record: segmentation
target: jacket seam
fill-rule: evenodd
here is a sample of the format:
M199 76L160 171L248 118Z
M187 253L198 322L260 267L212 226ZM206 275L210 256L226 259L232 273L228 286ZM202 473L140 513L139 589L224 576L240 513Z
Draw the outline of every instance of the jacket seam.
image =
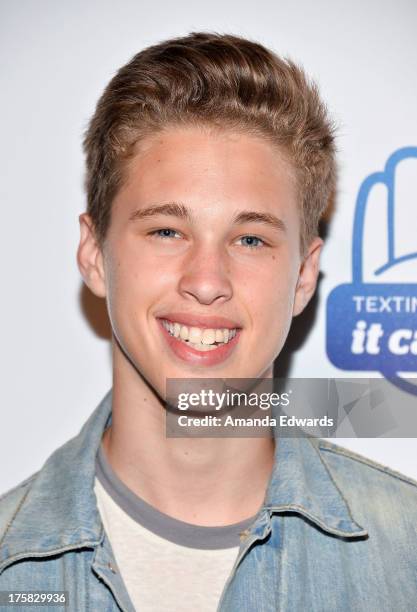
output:
M412 486L417 487L417 481L388 467L361 456L353 453L347 449L343 449L343 447L329 447L320 443L319 448L321 450L330 452L337 455L341 455L348 458L368 466L381 472L388 475L412 485Z
M339 493L347 508L350 519L363 530L365 530L363 526L358 523L353 516L351 511L350 506L348 501L339 487L336 482L329 468L321 455L320 450L316 446L312 444L320 460L320 461L334 486ZM311 439L310 442L311 444Z
M29 484L32 479L34 479L37 474L39 474L39 471L37 471L15 486L13 488L9 489L0 495L0 503L4 500L10 495L14 493L25 486Z
M11 517L8 521L6 525L6 527L2 534L0 538L0 548L17 514L20 510L24 502L25 501L30 489L28 486L24 494L19 501L19 502L14 512Z
M52 556L63 554L69 552L79 551L83 549L88 549L95 548L99 542L95 541L88 541L86 542L81 542L77 544L73 544L58 548L54 548L46 550L26 550L17 554L5 558L0 564L0 574L17 561L34 558L39 559L47 559Z
M359 524L352 520L362 531L357 532L347 531L329 525L317 516L313 514L303 506L298 504L287 504L279 506L271 506L265 507L272 513L278 513L290 511L294 511L310 520L326 532L335 535L348 538L361 537L368 535L368 532Z

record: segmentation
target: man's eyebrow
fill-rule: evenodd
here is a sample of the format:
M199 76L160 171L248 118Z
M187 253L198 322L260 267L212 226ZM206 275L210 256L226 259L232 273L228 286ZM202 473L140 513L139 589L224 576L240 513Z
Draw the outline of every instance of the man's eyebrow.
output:
M191 210L181 202L170 202L168 203L150 205L142 209L138 209L129 216L129 220L147 219L157 215L167 215L191 221L193 216ZM286 227L284 222L279 218L271 213L267 213L256 211L247 211L238 212L233 219L233 224L240 224L252 222L268 225L282 232L286 232Z
M179 202L170 202L170 203L150 205L142 209L138 209L129 216L129 220L133 221L133 220L149 218L158 215L169 215L188 220L191 220L191 211L183 204Z
M269 225L274 228L285 233L286 231L286 226L283 220L271 213L266 213L255 211L242 211L237 214L233 220L234 224L240 224L250 222L254 222Z

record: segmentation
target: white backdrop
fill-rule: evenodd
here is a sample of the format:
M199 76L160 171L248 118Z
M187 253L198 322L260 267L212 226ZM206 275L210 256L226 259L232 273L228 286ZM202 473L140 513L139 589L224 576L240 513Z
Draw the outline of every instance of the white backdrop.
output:
M295 355L291 375L302 377L353 376L330 365L325 352L325 299L334 286L350 280L353 212L358 188L366 175L381 168L392 151L407 145L417 146L416 98L417 88L417 4L412 0L377 0L338 2L329 0L267 1L212 0L206 3L183 0L163 4L129 0L74 0L65 3L52 0L1 0L0 6L1 204L2 319L1 368L2 395L0 463L0 493L38 469L52 451L76 433L111 385L109 342L92 330L81 309L81 281L75 257L78 240L78 214L84 210L82 135L100 93L114 72L142 47L166 38L198 30L212 30L248 36L303 64L318 83L339 128L340 179L337 211L322 259L323 275L317 321L306 343ZM338 442L417 479L417 452L415 439L339 440ZM416 183L408 195L408 220L417 228ZM380 240L377 231L371 240Z

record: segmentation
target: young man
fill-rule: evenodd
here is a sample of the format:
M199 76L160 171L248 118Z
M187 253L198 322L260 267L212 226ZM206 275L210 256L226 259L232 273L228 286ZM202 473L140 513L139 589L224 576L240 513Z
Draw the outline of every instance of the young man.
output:
M143 50L116 74L101 97L86 136L88 210L80 216L79 269L91 292L105 298L112 327L113 386L77 436L55 452L40 470L3 497L0 504L0 589L4 591L67 591L69 610L209 611L414 610L417 602L416 483L353 453L317 439L227 438L168 438L165 427L166 379L219 378L272 378L273 364L286 339L292 318L303 310L315 291L322 243L316 228L336 182L332 128L317 92L300 69L253 42L229 35L195 33Z

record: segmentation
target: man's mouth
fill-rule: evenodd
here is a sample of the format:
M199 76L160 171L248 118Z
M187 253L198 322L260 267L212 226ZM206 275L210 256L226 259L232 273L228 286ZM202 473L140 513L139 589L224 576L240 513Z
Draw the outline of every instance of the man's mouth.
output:
M235 337L238 329L220 328L208 328L190 327L178 322L169 321L165 319L161 319L162 324L169 334L185 344L196 350L204 352L214 350L220 346L226 344Z
M220 316L212 316L177 312L164 315L157 318L162 334L171 350L180 360L189 364L206 367L216 366L224 362L235 350L240 339L242 329L236 321Z

